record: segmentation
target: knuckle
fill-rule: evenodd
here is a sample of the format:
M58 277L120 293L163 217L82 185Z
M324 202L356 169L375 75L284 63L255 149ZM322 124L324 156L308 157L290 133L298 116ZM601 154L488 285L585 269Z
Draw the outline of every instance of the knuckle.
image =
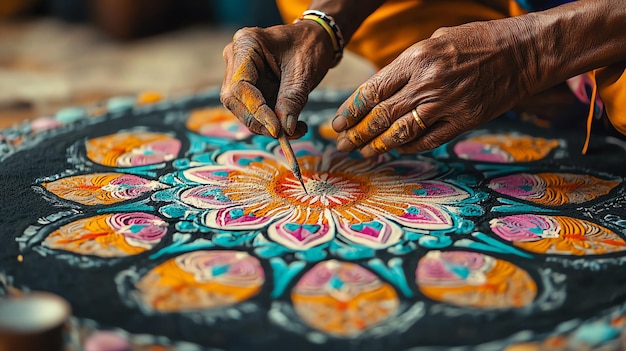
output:
M402 118L396 121L396 127L393 135L395 139L401 142L406 142L413 139L417 136L417 132L418 126L416 122L413 118Z
M390 107L386 104L380 104L372 110L372 118L369 119L368 124L368 129L373 133L378 133L383 131L387 129L391 126L392 122L392 112Z
M231 42L224 47L222 54L224 60L227 61L233 54L233 43Z
M373 104L377 104L380 96L378 92L379 83L377 78L372 78L363 84L360 89L359 94L359 100L363 105L369 103Z
M235 97L230 94L230 91L227 91L223 88L220 94L220 100L223 105L230 110L233 110L237 101Z
M302 83L288 82L284 82L282 88L284 92L281 97L281 101L280 102L288 105L301 107L305 105L308 99L308 91L306 86Z
M358 146L364 144L364 141L360 133L353 129L351 129L347 131L347 135L346 135L348 139L353 145Z
M438 37L447 35L450 31L450 28L448 27L440 27L433 33L431 37Z
M250 129L254 127L255 125L255 120L252 114L248 112L247 112L243 114L242 118L244 125Z
M237 42L243 40L247 40L248 38L256 36L259 30L259 28L253 27L245 27L236 31L234 35L233 36L233 41Z

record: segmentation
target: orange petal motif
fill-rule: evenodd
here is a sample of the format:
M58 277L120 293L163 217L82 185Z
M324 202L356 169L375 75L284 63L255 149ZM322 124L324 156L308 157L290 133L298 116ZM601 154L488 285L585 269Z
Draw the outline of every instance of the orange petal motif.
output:
M563 216L552 216L528 214L520 214L494 219L490 221L491 230L504 240L511 241L517 246L529 251L544 254L577 255L596 255L622 251L626 250L626 242L619 235L604 227L585 220Z
M159 242L167 232L167 223L155 215L139 212L100 215L93 217L81 219L65 225L50 234L44 241L42 245L52 249L69 251L79 254L103 257L121 257L135 255L150 249Z
M260 290L265 280L264 272L258 260L245 252L233 251L195 251L171 259L159 265L147 273L136 285L141 299L147 306L158 311L173 312L208 309L229 306L246 300L257 294Z
M541 205L558 206L569 204L577 204L586 202L607 194L613 189L620 184L620 181L614 180L606 180L584 174L560 173L542 173L536 174L520 173L493 179L488 186L496 192L536 203Z
M155 164L174 159L179 153L181 146L181 141L163 133L137 132L135 133L119 133L90 139L86 141L86 147L87 157L96 163L112 167L131 167Z
M520 308L529 304L534 300L537 293L537 288L535 283L527 272L512 264L480 253L457 251L446 252L438 251L430 251L419 261L416 273L416 282L421 292L428 297L434 300L460 306L493 309Z
M92 174L73 176L59 179L55 181L42 183L45 188L57 196L63 199L72 201L86 205L108 205L136 198L147 192L149 192L167 187L167 186L158 182L147 180L137 176L118 173L98 173Z
M542 159L548 155L553 149L557 148L561 143L557 140L534 137L526 135L504 134L487 134L461 141L455 144L454 150L459 158L471 160L501 163L524 162L528 162Z
M349 336L357 334L382 322L391 316L397 311L399 304L398 296L392 286L382 281L370 271L356 264L331 260L319 263L304 275L294 288L291 297L297 314L311 327L324 332L340 336Z

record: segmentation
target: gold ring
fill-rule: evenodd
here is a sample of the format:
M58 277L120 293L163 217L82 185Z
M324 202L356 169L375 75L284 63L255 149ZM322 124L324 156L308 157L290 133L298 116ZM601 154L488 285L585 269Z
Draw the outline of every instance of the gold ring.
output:
M414 118L420 128L424 131L428 128L418 114L416 110L416 108L415 108L411 111Z

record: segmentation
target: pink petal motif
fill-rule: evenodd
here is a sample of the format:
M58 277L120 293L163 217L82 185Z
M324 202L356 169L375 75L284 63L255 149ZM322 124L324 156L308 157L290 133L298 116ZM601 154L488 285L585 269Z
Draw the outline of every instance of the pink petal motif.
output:
M296 250L305 250L329 241L335 236L335 224L331 217L329 210L317 211L310 209L306 209L296 208L291 215L275 223L271 224L268 228L268 235L271 239L284 246Z
M168 232L168 224L160 218L151 214L140 212L130 212L128 213L120 213L99 215L92 217L79 219L73 222L64 225L47 236L42 245L51 249L69 251L77 254L104 257L124 257L139 254L156 246Z
M378 218L368 221L352 223L336 214L334 217L337 223L337 232L351 241L371 248L378 249L384 248L392 245L398 242L402 235L403 231L398 225L383 218Z
M236 169L219 165L209 165L211 166L206 166L188 169L183 172L183 176L190 181L195 182L202 184L219 185L225 185L230 183L229 176Z
M452 203L469 197L469 193L457 187L450 184L438 181L422 181L410 184L411 190L411 196L419 199L418 202Z
M166 134L159 133L139 132L132 133L127 132L103 136L87 140L85 144L87 156L90 160L102 165L114 167L133 167L154 164L175 159L179 152L181 147L181 141Z
M228 196L223 193L223 188L215 185L203 185L205 186L200 186L189 189L181 193L180 198L181 201L196 208L215 209L220 209L234 206L238 204L239 202L232 201Z
M531 214L521 214L492 219L489 223L493 232L503 239L509 241L521 242L534 241L546 238L558 238L561 228L555 217Z
M316 295L330 295L337 298L343 298L347 300L352 300L356 297L364 292L371 291L380 287L383 283L376 275L365 268L353 263L346 263L335 260L331 260L318 263L305 274L301 278L294 288L300 294L309 296Z
M276 219L285 216L286 212L279 213L273 216L255 216L254 213L250 213L246 207L240 206L225 208L207 213L204 218L204 225L210 228L233 230L248 230L259 229L265 226L270 222Z
M400 305L396 290L388 283L384 282L373 273L354 263L349 263L333 260L329 260L317 264L306 273L292 290L291 297L295 312L299 318L311 327L328 334L342 337L358 335L366 330L375 326L395 315Z
M118 173L107 172L105 173L98 173L72 176L49 182L41 183L46 189L61 198L87 205L108 205L131 199L137 198L147 192L159 189L166 188L167 186L158 182L145 179L138 176Z
M502 163L515 162L512 156L502 150L497 146L481 142L470 140L466 140L458 143L454 146L454 152L462 159L491 162Z
M488 187L500 193L513 197L530 199L531 198L539 198L544 197L547 185L541 177L533 174L522 173L520 174L515 174L493 179L489 184Z
M402 215L392 215L391 218L400 224L411 228L431 230L435 230L448 229L452 227L454 223L450 215L438 206L437 205L415 204L410 204L404 208Z
M447 286L455 286L468 283L472 285L478 285L483 284L487 281L485 273L489 271L493 266L493 258L479 253L459 251L447 252L435 251L431 251L420 260L416 271L417 281L422 285L433 284Z
M132 212L128 213L116 213L106 218L106 223L119 234L123 235L127 238L131 238L138 241L149 242L158 242L167 232L168 225L160 218L151 214L139 212Z
M233 168L252 168L252 165L257 164L263 165L258 170L265 173L276 170L270 165L276 165L281 163L277 161L275 156L267 152L256 150L233 150L222 153L217 159L217 163Z
M584 174L562 173L543 173L535 174L521 173L506 176L494 179L488 185L491 189L502 194L523 199L544 205L555 206L560 206L568 204L578 204L586 202L607 194L613 189L621 183L620 179L607 180Z
M241 123L237 119L230 111L221 106L219 107L213 107L197 109L192 111L186 123L186 127L193 132L205 136L241 140L246 138L253 134Z

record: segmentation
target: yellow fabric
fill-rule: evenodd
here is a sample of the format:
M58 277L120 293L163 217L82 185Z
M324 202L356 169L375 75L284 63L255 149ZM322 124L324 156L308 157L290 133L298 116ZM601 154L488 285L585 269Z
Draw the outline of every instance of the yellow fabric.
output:
M527 13L513 0L485 0L481 1L459 0L388 0L363 22L345 48L367 59L380 69L388 64L403 51L416 42L430 37L433 32L440 27L453 26L477 20L489 20L520 15ZM626 66L626 62L594 71L597 83L597 94L603 101L610 121L619 132L626 135ZM286 23L292 23L307 8L311 0L277 0L278 7ZM594 97L592 104L596 103Z
M596 98L597 98L597 84L594 84L592 91L592 94L590 99L590 103L586 126L586 136L582 151L582 154L586 154L588 149L591 136L591 129L594 115ZM591 80L595 82L595 72L593 71L589 73Z
M367 59L379 68L383 67L388 64L403 51L416 42L430 37L435 30L441 27L458 25L472 21L503 18L505 14L480 3L466 0L433 1L421 0L390 0L385 3L364 21L345 48ZM308 7L310 0L277 0L277 4L285 23L291 23L301 15Z
M598 93L604 103L605 111L613 127L622 134L626 135L626 61L618 64L595 70L595 74Z

